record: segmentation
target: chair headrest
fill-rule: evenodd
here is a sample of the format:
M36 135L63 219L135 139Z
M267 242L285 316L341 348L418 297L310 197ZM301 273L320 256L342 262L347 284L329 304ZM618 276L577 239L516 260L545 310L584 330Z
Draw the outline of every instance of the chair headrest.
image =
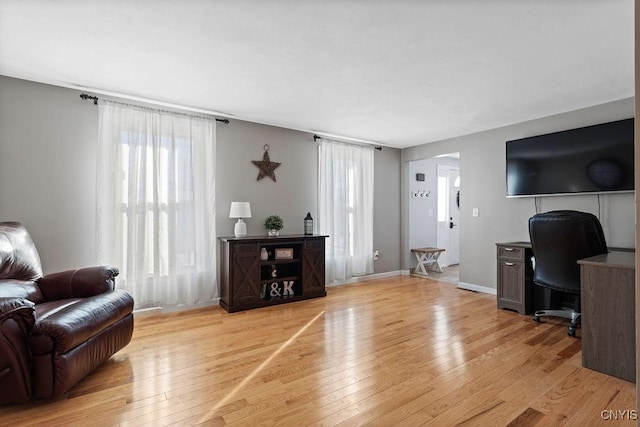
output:
M576 253L584 257L607 253L607 244L601 224L597 217L590 213L571 210L558 210L537 214L529 219L529 231L535 255L536 246L541 245L554 248L560 250L559 246L566 246L563 250ZM585 247L580 250L573 246L581 244Z
M9 279L31 281L36 281L42 277L42 269L40 259L34 244L29 234L22 224L18 222L0 222L0 280L5 279Z

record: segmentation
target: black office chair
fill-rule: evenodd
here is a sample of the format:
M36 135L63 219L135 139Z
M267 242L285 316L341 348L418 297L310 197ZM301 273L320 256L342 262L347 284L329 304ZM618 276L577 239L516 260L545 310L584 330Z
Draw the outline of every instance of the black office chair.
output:
M539 310L534 313L533 320L539 322L541 316L556 316L571 319L568 335L575 336L580 317L580 270L577 260L601 254L607 253L607 247L602 227L597 217L589 213L566 210L559 210L535 215L529 219L529 231L534 259L534 275L533 280L536 285L550 289L550 299L551 309Z

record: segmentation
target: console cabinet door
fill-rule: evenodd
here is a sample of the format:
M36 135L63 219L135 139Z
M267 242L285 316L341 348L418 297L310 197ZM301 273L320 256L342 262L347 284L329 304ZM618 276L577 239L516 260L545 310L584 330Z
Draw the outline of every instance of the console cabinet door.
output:
M260 279L260 249L259 244L255 242L249 243L236 243L232 245L233 254L232 256L231 305L236 306L260 302L260 292L261 288Z
M323 237L316 239L306 239L304 243L302 261L302 280L305 294L310 293L318 293L325 294L325 242Z

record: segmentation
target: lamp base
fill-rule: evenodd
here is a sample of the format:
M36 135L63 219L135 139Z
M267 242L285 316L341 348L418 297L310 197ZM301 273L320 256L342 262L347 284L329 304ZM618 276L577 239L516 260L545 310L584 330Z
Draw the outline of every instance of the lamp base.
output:
M246 224L241 217L240 217L235 225L234 232L235 237L246 237L247 233Z

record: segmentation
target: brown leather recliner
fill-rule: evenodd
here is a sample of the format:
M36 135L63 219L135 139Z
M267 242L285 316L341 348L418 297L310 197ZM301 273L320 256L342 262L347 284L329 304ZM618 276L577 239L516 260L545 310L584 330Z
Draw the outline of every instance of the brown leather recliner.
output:
M115 267L94 267L68 271L43 276L39 256L29 234L21 224L16 222L2 222L0 226L0 403L18 403L34 399L49 398L62 395L110 357L129 343L133 332L133 298L124 290L114 290L114 279L119 273Z

